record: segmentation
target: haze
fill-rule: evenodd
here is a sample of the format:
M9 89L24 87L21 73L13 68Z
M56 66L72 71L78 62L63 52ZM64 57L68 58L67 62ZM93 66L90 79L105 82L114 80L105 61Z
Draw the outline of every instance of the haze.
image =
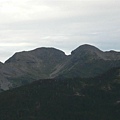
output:
M29 50L34 49L38 47L55 47L60 49L64 51L69 54L71 50L82 44L91 44L96 46L104 50L108 50L112 49L116 50L120 50L119 46L120 44L120 1L118 0L0 0L0 61L4 61L18 51Z

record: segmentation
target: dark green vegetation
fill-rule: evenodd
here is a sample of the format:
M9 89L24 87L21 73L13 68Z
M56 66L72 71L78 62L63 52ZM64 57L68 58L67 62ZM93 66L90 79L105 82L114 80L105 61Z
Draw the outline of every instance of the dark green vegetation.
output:
M120 68L115 68L110 70L104 74L97 77L91 78L74 78L68 79L64 78L48 79L36 81L28 85L27 85L7 91L0 94L0 120L120 120Z

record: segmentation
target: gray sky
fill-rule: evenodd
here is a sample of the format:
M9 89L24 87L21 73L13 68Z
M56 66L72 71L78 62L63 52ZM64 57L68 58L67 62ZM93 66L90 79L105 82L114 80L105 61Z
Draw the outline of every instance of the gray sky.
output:
M96 46L103 50L108 50L112 49L116 50L120 50L120 0L0 0L0 61L5 61L16 52L19 51L30 50L34 49L38 47L54 47L62 50L68 54L70 53L70 51L83 44L91 44Z

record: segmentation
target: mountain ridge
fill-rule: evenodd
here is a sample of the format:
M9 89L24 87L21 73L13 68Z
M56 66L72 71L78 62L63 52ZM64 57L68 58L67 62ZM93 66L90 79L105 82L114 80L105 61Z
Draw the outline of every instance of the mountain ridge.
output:
M46 79L60 77L71 78L80 77L85 78L90 77L94 77L104 73L105 72L110 69L115 67L119 67L120 65L120 54L119 52L111 51L104 52L97 48L91 45L86 44L80 46L71 52L71 55L67 55L62 51L58 49L54 48L44 48L46 47L39 48L29 51L18 52L16 53L2 64L1 62L0 65L0 78L1 76L0 83L1 87L0 88L5 90L19 86L30 83L30 82L35 81L39 79Z

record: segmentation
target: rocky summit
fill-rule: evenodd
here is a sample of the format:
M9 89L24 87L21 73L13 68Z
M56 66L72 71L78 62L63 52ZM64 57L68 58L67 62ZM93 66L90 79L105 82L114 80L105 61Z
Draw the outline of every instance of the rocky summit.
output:
M91 45L86 44L80 46L71 52L71 55L66 55L63 51L53 48L45 48L45 47L34 49L36 50L29 51L25 51L16 53L4 63L0 63L0 89L5 90L6 90L23 85L27 84L40 79L62 78L83 78L94 77L102 74L112 68L116 67L120 67L120 53L115 51L103 51Z

